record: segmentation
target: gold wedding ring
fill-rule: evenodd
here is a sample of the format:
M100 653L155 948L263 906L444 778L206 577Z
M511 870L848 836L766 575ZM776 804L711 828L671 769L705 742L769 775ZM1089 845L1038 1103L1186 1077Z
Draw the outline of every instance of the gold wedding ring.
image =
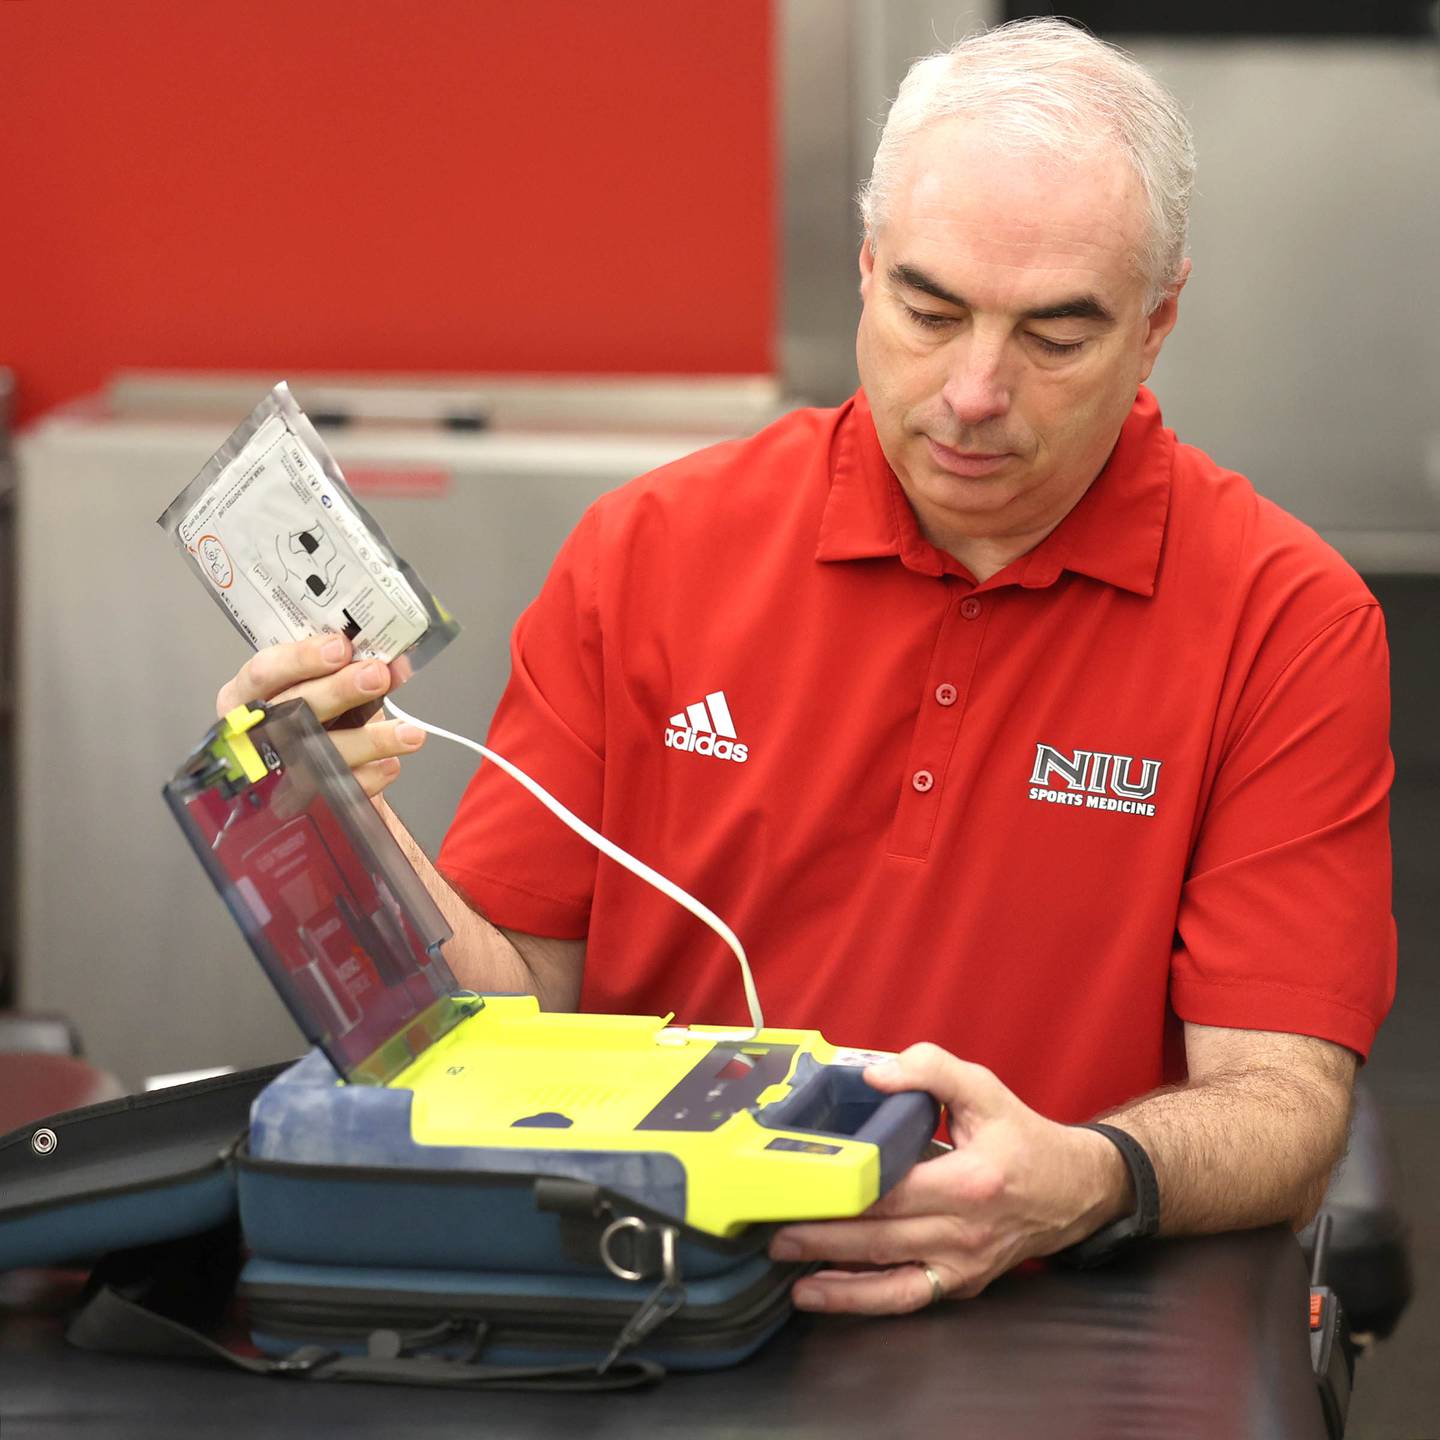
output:
M930 1304L934 1304L944 1297L944 1288L942 1280L938 1273L931 1265L921 1262L917 1262L929 1284L931 1291Z

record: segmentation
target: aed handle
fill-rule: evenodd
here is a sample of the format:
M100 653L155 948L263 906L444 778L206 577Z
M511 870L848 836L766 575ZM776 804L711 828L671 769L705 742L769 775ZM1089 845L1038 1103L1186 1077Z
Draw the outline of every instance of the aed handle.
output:
M768 1128L806 1131L816 1136L854 1139L876 1145L880 1166L879 1194L884 1194L913 1166L934 1134L939 1118L939 1104L927 1092L911 1091L885 1096L865 1083L859 1067L819 1064L806 1055L798 1064L788 1096L761 1109L755 1118Z
M916 1163L933 1137L939 1121L940 1107L934 1097L923 1091L908 1091L886 1097L854 1137L858 1140L871 1143L877 1147L880 1166L879 1196L887 1193Z

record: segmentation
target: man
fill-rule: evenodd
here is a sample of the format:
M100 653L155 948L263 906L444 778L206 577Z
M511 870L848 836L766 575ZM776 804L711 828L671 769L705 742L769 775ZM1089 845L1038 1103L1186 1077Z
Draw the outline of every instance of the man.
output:
M787 1227L774 1254L837 1263L796 1286L801 1308L886 1312L973 1293L1020 1260L1155 1229L1176 1234L1306 1219L1344 1145L1352 1080L1394 990L1388 880L1386 655L1380 611L1357 577L1310 532L1164 429L1144 383L1179 313L1193 154L1179 107L1129 58L1057 21L1029 21L973 38L914 67L893 107L864 199L858 396L835 412L798 412L751 439L704 452L604 498L586 515L515 634L512 675L490 741L616 841L696 892L747 940L770 1023L815 1026L841 1042L904 1049L867 1076L880 1090L927 1089L947 1105L956 1150L912 1173L864 1219ZM474 988L534 990L545 1005L729 1019L740 1007L729 956L686 915L578 842L505 778L482 768L459 810L436 871L395 825L456 930L450 963ZM387 688L383 665L348 665L345 642L332 638L259 654L219 694L221 711L245 698L303 694L326 720ZM335 737L368 791L378 795L423 736L383 722ZM1104 1112L1110 1133L1076 1125Z

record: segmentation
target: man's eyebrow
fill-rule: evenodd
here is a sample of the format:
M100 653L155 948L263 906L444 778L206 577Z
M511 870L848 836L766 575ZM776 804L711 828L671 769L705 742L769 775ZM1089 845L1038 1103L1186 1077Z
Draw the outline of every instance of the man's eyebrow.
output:
M1057 303L1023 312L1021 318L1028 320L1053 320L1070 319L1091 320L1106 324L1113 323L1114 317L1106 306L1094 295L1086 294ZM927 294L947 304L960 308L968 308L967 302L961 297L951 292L919 268L906 264L895 264L890 267L889 274L892 283Z
M959 308L967 308L964 299L948 291L935 280L916 267L906 264L894 264L890 267L889 274L892 283L927 294L943 302Z
M1049 320L1072 319L1092 320L1112 324L1114 318L1108 309L1093 295L1083 295L1052 306L1041 307L1024 312L1022 318L1032 320Z

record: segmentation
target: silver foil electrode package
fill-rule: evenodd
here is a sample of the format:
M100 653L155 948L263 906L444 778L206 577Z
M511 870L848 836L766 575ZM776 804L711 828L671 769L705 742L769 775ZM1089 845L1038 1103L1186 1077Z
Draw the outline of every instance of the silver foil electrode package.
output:
M412 671L425 663L459 633L457 624L416 573L395 551L380 527L355 498L322 438L283 382L275 386L158 519L193 566L216 602L255 649L325 633L341 633L351 640L355 657L393 662L405 656Z

